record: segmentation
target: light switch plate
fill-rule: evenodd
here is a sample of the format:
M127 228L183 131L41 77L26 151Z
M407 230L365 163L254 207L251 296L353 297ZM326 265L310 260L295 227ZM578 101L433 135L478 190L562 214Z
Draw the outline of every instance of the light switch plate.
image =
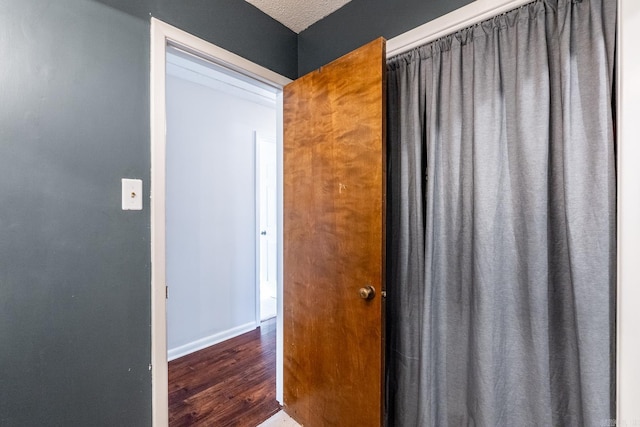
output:
M122 178L122 210L143 210L143 185L142 180L138 179L126 179Z

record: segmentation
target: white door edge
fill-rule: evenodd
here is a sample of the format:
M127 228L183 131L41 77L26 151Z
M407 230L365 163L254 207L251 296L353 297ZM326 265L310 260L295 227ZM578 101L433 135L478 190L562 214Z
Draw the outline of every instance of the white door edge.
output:
M618 12L617 83L617 111L618 211L618 231L617 334L617 425L640 425L640 368L640 357L640 296L640 264L637 259L640 252L640 167L640 120L640 82L638 78L640 70L640 4L637 0L620 0Z
M255 184L256 194L256 265L257 269L256 274L256 304L258 327L262 321L264 314L262 305L263 297L263 287L265 283L264 273L277 271L277 247L272 251L272 234L276 238L275 242L277 246L277 237L278 233L277 224L272 224L271 218L277 222L277 217L269 207L277 209L277 182L265 175L275 164L276 156L276 135L254 131L255 161L256 180ZM276 204L270 203L269 192L264 194L265 185L271 183L276 184L270 188L276 192ZM270 285L275 285L277 294L277 277L272 274L266 278L272 277L266 283ZM263 199L268 203L266 207L263 203ZM272 265L275 259L276 265ZM261 234L266 231L266 235ZM262 255L266 255L265 260ZM272 317L270 312L268 316Z

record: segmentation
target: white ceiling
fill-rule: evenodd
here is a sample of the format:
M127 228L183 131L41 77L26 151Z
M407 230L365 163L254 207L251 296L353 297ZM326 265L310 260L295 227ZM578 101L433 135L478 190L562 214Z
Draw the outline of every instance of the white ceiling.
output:
M245 0L249 3L255 6L295 32L299 33L314 23L320 20L351 1L352 0Z

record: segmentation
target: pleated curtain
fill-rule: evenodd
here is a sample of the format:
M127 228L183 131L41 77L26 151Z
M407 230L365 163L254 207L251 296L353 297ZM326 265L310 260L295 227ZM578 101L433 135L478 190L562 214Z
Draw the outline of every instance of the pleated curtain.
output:
M615 416L615 359L616 177L614 119L614 67L616 15L616 0L539 0L391 59L387 63L388 167L387 257L387 424L396 426L602 426Z

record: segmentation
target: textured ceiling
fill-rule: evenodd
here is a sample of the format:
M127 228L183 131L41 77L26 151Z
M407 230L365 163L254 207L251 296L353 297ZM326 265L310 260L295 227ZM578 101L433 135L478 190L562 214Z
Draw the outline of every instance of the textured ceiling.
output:
M352 0L245 0L249 3L255 6L295 32L299 33L308 27L351 1Z

